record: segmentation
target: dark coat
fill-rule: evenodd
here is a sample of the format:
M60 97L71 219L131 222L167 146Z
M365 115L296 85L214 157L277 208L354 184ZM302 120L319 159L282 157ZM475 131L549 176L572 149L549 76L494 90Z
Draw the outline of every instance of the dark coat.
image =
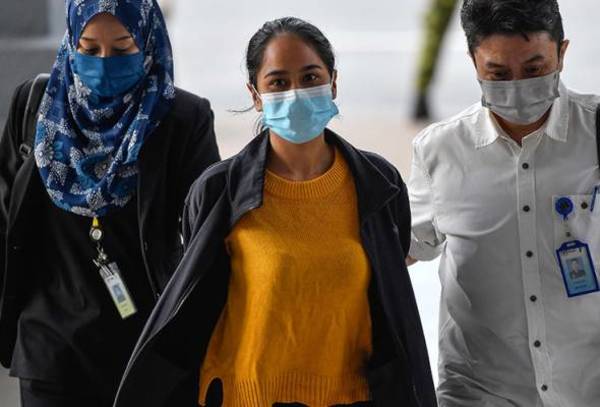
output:
M214 133L213 123L214 118L208 101L177 88L175 102L170 112L143 145L139 160L139 171L137 191L139 234L147 276L156 296L160 294L176 267L183 253L180 233L180 221L185 198L192 183L208 166L220 159ZM19 148L24 139L22 132L22 119L32 81L18 87L14 94L8 119L0 143L0 362L6 367L10 366L16 335L17 321L35 268L31 262L37 248L46 243L39 240L36 228L40 224L36 218L35 203L48 198L42 183L32 153L24 162L19 152Z
M263 133L236 156L211 167L194 185L187 199L183 224L186 251L179 267L148 321L127 368L115 403L115 407L134 407L197 406L199 370L214 328L226 302L230 270L230 260L225 247L225 238L245 213L262 206L265 167L269 145L267 134ZM335 134L326 130L327 141L338 147L348 163L354 177L357 191L362 241L373 271L369 297L373 328L373 352L367 374L372 396L377 406L428 407L437 406L425 341L405 259L410 243L410 214L406 188L397 170L380 156L357 150Z

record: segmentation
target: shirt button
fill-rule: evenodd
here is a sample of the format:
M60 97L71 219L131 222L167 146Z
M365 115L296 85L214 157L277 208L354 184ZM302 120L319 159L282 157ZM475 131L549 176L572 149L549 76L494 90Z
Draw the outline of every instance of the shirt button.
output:
M534 347L538 348L541 347L541 342L538 340L534 342Z
M533 252L531 251L527 251L526 254L527 257L529 258L533 257Z
M527 163L523 163L522 166L523 169L526 170L530 168L529 164Z
M544 392L548 390L548 386L544 384L544 385L541 386L541 390L544 391Z
M587 202L583 202L581 205L581 208L585 210L588 209L589 206Z
M537 296L533 295L531 296L530 297L530 301L532 302L536 302L537 300Z
M523 207L523 211L525 212L529 212L531 210L530 206L526 205Z

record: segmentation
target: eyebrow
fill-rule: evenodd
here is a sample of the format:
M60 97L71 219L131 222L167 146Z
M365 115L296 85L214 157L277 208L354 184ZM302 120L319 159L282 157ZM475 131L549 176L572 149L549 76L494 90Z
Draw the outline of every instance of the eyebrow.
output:
M486 62L485 66L490 69L505 68L505 66L501 64L499 64L492 62Z
M126 40L132 38L132 36L130 35L127 35L114 39L114 41L121 41ZM79 38L81 39L79 40L92 41L97 41L97 39L83 36Z
M545 59L543 55L539 54L532 57L523 63L529 64L527 63L530 63L542 61ZM505 66L504 65L493 62L488 62L484 65L488 68L491 69L505 68Z
M534 62L543 61L545 59L543 55L539 54L535 56L524 62L526 63L530 63Z
M272 76L284 75L290 72L283 70L274 70L269 72L263 77L266 78ZM306 66L302 68L300 72L304 72L316 69L322 70L323 68L319 65L315 64L311 64Z

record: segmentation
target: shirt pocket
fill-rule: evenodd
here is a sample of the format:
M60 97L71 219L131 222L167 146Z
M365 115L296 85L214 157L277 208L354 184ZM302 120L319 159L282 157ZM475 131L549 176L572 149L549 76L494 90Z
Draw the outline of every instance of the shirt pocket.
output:
M555 251L559 249L564 243L577 240L588 245L590 252L596 271L600 269L600 193L596 196L595 203L593 194L568 195L556 196L553 197L554 247ZM557 208L557 202L564 198L569 199L573 206L572 212L564 219L563 215L559 214Z

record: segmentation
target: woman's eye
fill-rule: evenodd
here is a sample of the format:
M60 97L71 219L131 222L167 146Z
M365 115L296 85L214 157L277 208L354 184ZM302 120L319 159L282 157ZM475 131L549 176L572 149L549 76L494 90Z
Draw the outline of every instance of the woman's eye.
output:
M80 52L86 55L92 55L92 56L97 54L98 50L97 48L88 49L84 48L82 48L81 47Z
M274 79L270 84L270 86L277 88L282 88L286 86L286 81L282 79Z
M314 74L307 74L305 77L305 81L308 82L313 82L319 79L318 75Z
M113 48L113 52L117 54L127 54L129 52L130 48L131 47L129 47L124 49L122 48Z

